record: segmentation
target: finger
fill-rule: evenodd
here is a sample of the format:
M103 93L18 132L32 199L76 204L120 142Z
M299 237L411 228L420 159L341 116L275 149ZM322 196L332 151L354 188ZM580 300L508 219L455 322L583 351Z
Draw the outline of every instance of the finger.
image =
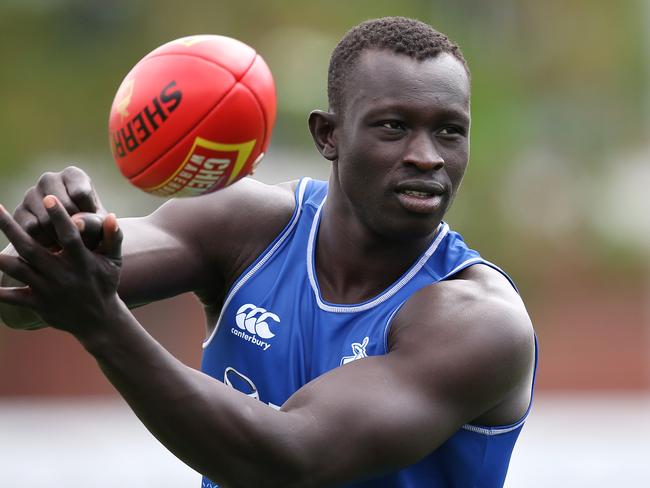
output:
M0 271L23 284L32 285L36 275L30 266L23 260L18 257L5 254L0 254Z
M78 168L72 166L65 169L62 174L63 182L66 188L66 192L77 207L82 212L97 212L100 208L99 202L91 181L88 175Z
M56 234L57 241L63 250L77 257L81 256L86 249L82 241L79 230L59 200L53 195L47 195L43 200L43 204L49 215Z
M103 225L104 217L101 216L95 213L89 213L83 212L72 216L73 221L79 230L83 241L86 248L93 250L97 249L102 240L103 234Z
M36 303L30 288L26 286L27 287L0 288L0 302L8 303L9 304L36 310Z
M25 194L22 205L25 211L30 213L34 216L38 223L38 228L33 224L30 233L38 242L47 247L51 246L55 241L55 234L49 217L42 203L43 196L36 187L31 187Z
M24 259L31 264L39 268L45 265L49 253L21 228L6 210L4 206L0 205L0 229L5 235L13 246L16 252Z
M118 224L115 214L109 213L104 220L103 227L103 240L101 248L102 253L109 258L117 260L121 258L121 247L123 239L123 234Z
M38 220L34 214L25 208L26 207L22 204L15 209L13 216L15 221L33 238L40 243L46 246L52 243L50 242L43 242L45 239L45 234L41 228Z
M68 194L68 191L63 181L63 177L61 173L45 172L39 179L37 183L37 188L41 198L47 195L55 195L70 216L80 211L79 209Z

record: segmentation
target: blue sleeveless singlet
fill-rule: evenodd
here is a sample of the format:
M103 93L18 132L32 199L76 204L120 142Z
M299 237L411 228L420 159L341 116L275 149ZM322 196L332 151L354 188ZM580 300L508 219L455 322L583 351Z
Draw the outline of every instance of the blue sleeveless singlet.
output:
M406 300L419 289L445 279L474 264L482 263L501 271L465 245L460 235L450 230L447 224L441 223L431 245L400 279L376 297L359 304L341 305L329 303L322 298L315 275L314 252L321 211L327 192L327 183L304 178L296 189L296 207L289 223L269 246L234 283L225 299L216 327L204 344L202 371L248 395L278 409L295 392L308 382L338 366L369 356L386 354L388 334L392 318ZM382 488L441 487L495 488L503 485L513 447L529 411L513 425L493 426L465 425L437 449L419 462L388 475L347 486ZM218 487L204 476L202 488Z

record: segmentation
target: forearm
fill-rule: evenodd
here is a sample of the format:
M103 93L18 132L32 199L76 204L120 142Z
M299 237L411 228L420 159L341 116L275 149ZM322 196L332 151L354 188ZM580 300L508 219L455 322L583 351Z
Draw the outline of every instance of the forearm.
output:
M121 299L132 309L142 305L206 287L202 277L209 273L198 273L197 269L204 269L206 264L197 262L202 257L186 251L186 247L170 234L152 225L148 224L146 218L138 219L119 219L119 223L125 232L122 257L124 263L118 290ZM47 326L34 311L6 303L0 303L0 318L7 326L17 329L39 329ZM88 214L83 218L88 227L84 230L93 235L100 231L101 220L97 221L93 214ZM23 287L23 283L0 271L0 287ZM9 245L2 251L3 255L18 256L13 246ZM212 286L219 286L218 273L211 273Z
M201 473L226 486L290 486L293 479L301 479L295 439L289 434L300 428L300 420L288 413L277 411L228 387L222 383L181 363L161 346L141 327L123 304L118 304L106 332L77 336L81 343L94 356L103 372L125 399L146 427L175 455Z

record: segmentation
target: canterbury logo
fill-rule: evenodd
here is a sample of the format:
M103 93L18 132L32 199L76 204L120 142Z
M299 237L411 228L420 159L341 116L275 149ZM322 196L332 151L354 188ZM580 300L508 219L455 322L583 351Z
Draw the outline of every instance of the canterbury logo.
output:
M237 327L248 332L264 339L270 339L276 335L270 329L268 321L271 320L277 323L280 323L280 318L275 314L251 304L245 304L238 309L235 319Z

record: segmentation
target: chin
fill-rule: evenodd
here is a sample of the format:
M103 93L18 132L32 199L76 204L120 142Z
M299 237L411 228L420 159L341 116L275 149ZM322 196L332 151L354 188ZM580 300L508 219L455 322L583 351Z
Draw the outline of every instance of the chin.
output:
M415 218L403 218L390 222L384 221L381 226L376 226L374 230L385 239L396 241L407 241L420 240L433 237L441 221L441 216L429 215L422 215Z

